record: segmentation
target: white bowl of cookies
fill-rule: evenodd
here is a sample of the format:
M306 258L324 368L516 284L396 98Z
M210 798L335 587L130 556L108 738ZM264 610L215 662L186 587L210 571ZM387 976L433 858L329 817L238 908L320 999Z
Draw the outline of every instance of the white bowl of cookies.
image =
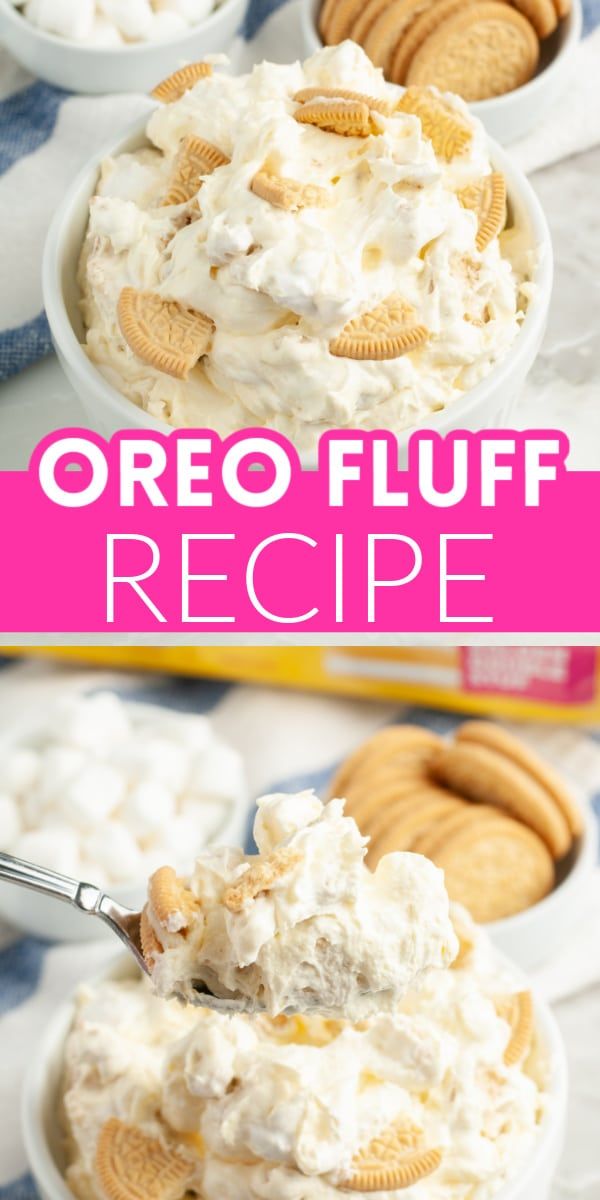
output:
M190 869L196 855L208 845L245 843L249 808L244 769L240 754L217 734L210 720L203 715L179 712L159 704L147 704L110 691L80 692L69 689L55 696L53 704L3 728L0 734L0 849L16 857L99 887L121 904L134 909L143 904L149 875L166 861L175 861L181 870ZM81 941L110 935L101 921L87 921L67 904L49 903L43 895L6 883L0 884L0 917L22 931L44 938Z
M50 84L79 93L149 92L160 79L186 62L202 56L226 51L242 22L247 0L161 0L33 0L0 0L0 38L4 46L22 66Z
M322 44L336 44L347 37L357 41L390 81L406 87L431 86L462 95L493 137L505 145L521 138L538 124L567 87L572 73L573 52L582 34L582 0L444 0L369 0L365 5L358 0L303 0L302 21L306 51L313 52Z
M425 728L399 725L381 730L354 752L335 772L330 794L347 796L347 810L370 841L367 861L374 866L382 855L397 849L423 853L444 870L450 898L466 907L476 921L485 924L495 944L528 971L555 956L585 914L597 858L597 821L584 795L576 796L572 781L564 779L555 766L539 756L527 743L491 721L467 721L448 742Z
M43 274L45 305L57 353L84 406L89 426L105 435L128 425L150 428L211 427L222 437L248 427L265 426L289 437L307 465L316 461L319 436L331 428L390 429L404 451L412 428L475 429L506 424L542 340L551 292L552 247L545 217L529 181L459 100L423 88L407 92L386 83L355 42L317 52L306 64L259 64L250 75L232 77L201 63L187 68L154 91L161 103L129 136L117 140L81 174L64 199L47 237Z
M344 1105L343 1126L350 1122L357 1144L374 1128L380 1137L391 1116L411 1114L412 1140L386 1162L388 1186L376 1190L385 1196L413 1183L422 1199L452 1200L459 1185L469 1189L481 1181L490 1200L548 1200L564 1139L567 1097L567 1068L560 1033L549 1007L526 990L527 982L506 959L484 947L473 972L466 961L457 970L437 971L442 995L437 997L436 981L409 1002L398 1038L393 1036L393 1015L382 1016L379 1055L368 1048L377 1045L377 1018L361 1028L308 1015L301 1018L228 1017L153 997L125 956L117 954L100 976L84 984L55 1014L34 1052L23 1095L22 1124L29 1163L42 1200L91 1200L102 1194L133 1200L144 1186L155 1200L177 1200L185 1193L205 1198L261 1195L265 1179L271 1196L302 1196L304 1200L360 1196L365 1190L330 1183L336 1148L330 1142L337 1123L323 1120L322 1112ZM319 1122L303 1121L304 1137L293 1142L304 1171L292 1151L282 1164L281 1146L288 1137L288 1115L310 1107L318 1099ZM220 1138L243 1137L249 1121L260 1124L262 1141L244 1154L214 1152ZM354 1090L364 1057L374 1061L369 1075L370 1103L356 1129ZM264 1089L277 1082L282 1067L287 1084L267 1112L263 1106ZM442 1148L425 1157L417 1153L420 1139L438 1135ZM244 1054L246 1067L227 1091L221 1081ZM405 1155L411 1156L410 1178L390 1188L392 1178L403 1173ZM245 1117L233 1125L226 1112L245 1100ZM373 1179L379 1170L380 1141L368 1163ZM330 1151L309 1166L308 1146ZM399 1080L392 1070L405 1053ZM383 1087L386 1106L375 1104ZM437 1081L431 1064L442 1062ZM502 1130L501 1147L496 1145L497 1130Z

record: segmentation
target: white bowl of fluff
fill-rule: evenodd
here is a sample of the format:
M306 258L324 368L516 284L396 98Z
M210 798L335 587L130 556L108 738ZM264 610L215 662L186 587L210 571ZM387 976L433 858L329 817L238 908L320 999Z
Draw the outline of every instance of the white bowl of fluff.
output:
M474 350L473 357L458 355L455 344L459 338L473 339L478 337L478 331L464 321L459 329L455 317L439 316L446 311L441 306L436 320L443 321L442 337L435 335L422 351L428 356L425 366L410 362L410 355L393 363L352 363L325 353L326 343L320 329L332 327L330 314L318 327L315 334L305 334L303 324L298 331L281 317L285 330L280 335L277 323L265 335L265 350L261 339L236 334L237 306L243 303L248 310L247 288L236 285L231 309L226 306L227 281L214 284L213 276L206 284L206 288L216 287L219 292L216 303L223 315L222 337L215 340L215 349L209 364L212 373L218 369L217 387L207 383L204 370L195 372L188 383L170 380L157 380L151 369L144 366L139 378L139 388L145 388L147 377L150 398L143 408L125 396L126 385L122 370L128 371L138 389L138 377L132 374L137 365L130 356L119 357L112 339L108 344L104 329L93 330L94 343L106 354L106 365L101 369L88 355L83 345L85 334L80 307L81 293L78 281L78 262L88 223L90 200L95 195L102 161L114 162L116 156L140 150L149 145L144 123L139 124L125 137L114 142L84 170L65 197L49 231L44 258L43 279L45 305L56 349L65 371L81 399L87 421L92 428L106 436L126 426L168 431L174 426L156 414L156 394L174 395L173 406L179 405L173 424L214 426L223 435L235 428L265 424L291 436L306 465L315 462L318 436L327 427L352 427L360 416L360 426L370 428L375 424L397 430L401 446L405 446L412 428L431 428L441 433L456 429L476 430L510 424L515 402L525 379L537 355L545 327L552 286L552 250L549 231L542 209L529 182L501 148L486 140L481 127L476 125L477 149L506 180L511 226L503 255L511 254L527 263L528 295L526 310L513 339L508 343L504 312L496 322L483 349ZM277 96L277 114L271 118L274 126L281 119L286 121L286 129L295 135L283 99L283 93L301 86L303 80L314 78L316 72L339 76L345 87L357 72L363 89L384 86L379 79L372 80L373 67L353 43L336 48L342 56L341 66L327 58L327 65L309 61L302 70L298 64L288 68L277 67L268 88L265 75L252 86L274 89ZM269 265L263 260L257 264L259 270L272 270L274 294L278 285L274 274L281 271L295 293L312 289L306 303L314 307L320 303L322 286L313 264L317 255L310 256L305 275L297 283L300 266L281 264L275 246L269 245ZM361 286L370 293L380 285L373 285L369 270L347 260L333 248L331 272L344 272L352 278L359 273ZM407 286L412 286L414 257L399 255L397 270L394 260L384 260L383 267L391 273L380 286L385 286L410 274ZM448 369L444 356L446 344L451 344L454 356L448 360L455 371L462 372L462 366L454 365L459 357L479 382L461 385L448 384ZM336 316L340 307L352 313L357 306L347 299L356 293L351 285L343 288L336 286L334 304ZM162 122L186 122L187 98L179 116L174 105L165 113L160 109L150 120ZM262 218L254 211L243 221L231 218L231 246L239 232ZM231 186L225 197L230 194L232 204L241 198L243 189L249 189L249 175L246 169L243 181ZM412 386L402 383L400 391L393 382L391 374L392 367L402 380L422 379L418 398ZM229 226L226 213L221 213L209 229L211 240ZM206 85L208 95L213 95L212 82L198 84L188 105L202 105L201 90ZM231 270L236 272L253 270L249 255L246 266L237 252ZM294 294L293 301L286 295L285 304L296 312L303 312L304 299ZM251 294L258 297L254 304L278 303L258 290ZM111 279L112 264L120 262L115 253L108 263L107 282ZM204 272L204 258L210 254L208 250L195 252L200 259L200 270ZM421 217L420 212L409 216L410 230ZM125 270L130 283L132 266L127 257ZM394 129L389 136L395 147L399 131ZM236 393L231 384L231 372L240 385ZM380 153L378 147L374 145L365 151L376 156ZM100 293L100 303L107 311L108 299ZM207 304L206 291L202 290L196 306L203 300ZM224 94L230 81L216 85ZM365 370L369 391L362 392ZM286 367L287 361L299 364L296 370ZM438 272L441 288L444 277L441 267ZM189 268L190 279L194 275L195 261ZM502 349L498 348L492 338L500 338ZM277 231L274 227L270 237L276 242ZM312 315L304 324L310 329L313 319ZM108 211L107 204L103 203L98 211ZM283 126L278 133L280 141L284 136ZM359 139L336 139L344 143ZM93 265L100 272L102 264L98 262ZM385 418L386 411L392 414L388 423ZM249 378L253 385L248 399ZM309 220L321 221L319 214ZM139 244L136 240L134 250L137 255ZM362 231L360 245L367 235ZM258 70L269 70L268 63ZM375 143L379 140L372 138L365 141ZM112 295L109 310L113 314ZM214 176L204 186L212 185ZM391 93L401 95L399 88ZM332 134L319 134L330 139ZM397 229L396 222L388 228ZM297 238L305 237L301 230ZM343 387L339 379L347 380ZM337 154L335 146L330 153ZM322 392L319 385L323 377ZM489 371L481 378L484 369Z
M183 64L226 50L243 22L247 0L225 0L215 5L212 0L167 0L161 5L155 0L27 0L38 23L27 18L17 0L0 0L0 39L5 47L24 68L47 82L70 91L88 93L148 92L165 77Z
M22 1127L29 1164L42 1200L72 1200L73 1194L64 1179L65 1160L64 1139L60 1118L65 1044L75 1016L76 997L72 996L56 1013L50 1022L39 1045L34 1048L23 1095L22 1110ZM566 1057L560 1031L548 1005L538 997L534 997L536 1023L544 1045L549 1066L545 1110L533 1150L511 1182L499 1188L493 1195L493 1200L550 1200L552 1182L562 1151L565 1132L568 1085ZM93 986L105 980L135 979L135 970L128 955L117 954L100 975L90 982ZM498 956L500 965L506 969L516 983L520 976L509 963ZM522 987L527 988L526 977L521 977Z
M50 714L40 711L0 731L0 850L96 885L126 907L139 908L145 899L147 880L152 871L167 862L188 872L197 853L209 844L243 844L247 833L248 803L243 764L238 752L218 737L207 717L122 698L111 692L64 695ZM61 940L84 940L109 934L102 922L90 921L68 905L5 882L0 885L0 917L24 931L37 936Z
M503 144L509 144L523 137L538 126L558 102L570 83L576 88L577 82L574 76L574 52L581 38L583 19L582 0L572 0L571 10L560 22L554 33L542 41L539 66L533 78L527 83L507 93L481 101L470 103L469 108L484 124L490 135ZM323 0L302 0L301 22L305 53L314 53L323 43L318 28L318 22Z

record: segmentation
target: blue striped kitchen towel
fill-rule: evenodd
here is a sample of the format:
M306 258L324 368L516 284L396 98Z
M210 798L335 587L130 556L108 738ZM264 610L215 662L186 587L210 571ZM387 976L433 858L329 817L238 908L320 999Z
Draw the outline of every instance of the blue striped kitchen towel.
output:
M78 97L33 80L0 49L0 226L3 242L0 260L0 381L14 375L49 352L52 346L42 303L40 269L43 244L51 216L73 177L93 152L112 137L119 125L125 127L146 111L149 101L143 96ZM586 40L578 50L574 87L558 111L515 151L523 166L530 171L600 142L600 17L600 0L584 0ZM251 0L243 28L231 51L234 69L247 69L252 63L264 58L282 62L302 57L303 44L299 20L301 0Z
M7 730L17 713L52 706L60 690L114 687L130 697L185 710L209 714L221 736L233 743L245 758L251 796L274 790L293 791L312 786L323 795L332 772L341 758L362 739L391 720L419 721L441 734L450 732L461 718L452 714L348 698L290 692L211 681L108 673L7 659L0 667L0 730ZM20 1096L26 1071L35 1057L36 1043L54 1012L78 982L98 972L115 949L111 939L77 944L52 944L0 927L0 1200L38 1200L28 1168L20 1123ZM600 1044L597 1037L597 1015L600 998L600 957L597 934L600 923L600 870L585 922L570 946L536 977L537 986L557 1005L557 1013L566 1038L571 1070L572 1138L553 1200L593 1200L595 1181L600 1177L600 1149L591 1132L600 1118L600 1093L593 1097L589 1081L600 1072ZM538 749L553 755L586 788L600 817L600 735L568 727L531 726L526 733ZM585 1145L576 1145L578 1128L590 1131ZM248 831L253 814L249 808Z

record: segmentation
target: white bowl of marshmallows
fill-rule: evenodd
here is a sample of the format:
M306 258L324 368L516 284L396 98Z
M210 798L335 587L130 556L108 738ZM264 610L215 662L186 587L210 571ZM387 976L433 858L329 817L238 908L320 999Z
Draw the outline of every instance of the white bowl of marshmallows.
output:
M45 711L0 732L0 850L101 887L123 905L134 908L144 901L148 876L166 862L188 872L197 854L208 845L245 843L248 817L248 800L243 764L237 751L218 737L209 718L122 698L113 692L64 694L51 712ZM8 884L0 886L0 917L27 932L52 939L81 940L106 934L101 922L83 922L81 914L62 904L50 903L42 896Z
M0 0L0 40L21 65L47 82L68 90L87 93L149 92L164 76L188 61L226 50L242 23L247 0Z

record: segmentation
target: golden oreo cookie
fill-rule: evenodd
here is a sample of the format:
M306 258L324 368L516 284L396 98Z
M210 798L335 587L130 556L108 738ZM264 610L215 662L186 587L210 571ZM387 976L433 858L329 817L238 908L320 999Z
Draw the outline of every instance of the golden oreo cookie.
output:
M153 292L141 291L131 287L124 287L121 292L118 303L118 319L122 334L133 353L144 362L161 372L183 380L187 379L189 372L210 348L215 328L211 319L203 313L188 309L175 300L168 300Z
M553 0L512 0L514 5L530 22L539 38L543 39L551 35L557 27L559 18Z
M440 1166L442 1155L438 1148L426 1150L418 1148L421 1132L410 1126L393 1126L371 1140L367 1147L357 1153L352 1162L351 1173L341 1186L352 1191L369 1193L401 1190L432 1174Z
M325 0L319 19L319 29L325 45L335 45L349 37L350 30L356 18L362 7L362 0ZM383 4L389 0L381 0Z
M514 736L502 727L490 721L470 721L462 724L457 731L456 737L459 742L470 742L488 747L507 757L520 767L548 792L564 816L574 837L582 836L583 822L580 809L560 775L551 765L541 758L520 739Z
M425 783L427 779L426 770L427 756L422 754L408 755L397 764L374 761L370 763L366 761L363 766L358 768L344 790L348 808L361 803L362 799L376 792L381 795L382 800L390 800L405 794L416 787Z
M555 881L554 865L550 854L543 842L533 831L511 818L502 816L478 818L474 809L470 820L463 821L459 829L432 853L432 861L444 871L446 885L450 898L465 907L475 921L482 923L499 920L522 911L538 902L551 891Z
M294 118L301 124L307 124L326 132L347 137L367 137L375 131L369 107L364 101L345 101L337 99L332 99L303 105L294 113Z
M432 788L416 794L411 804L399 815L390 819L388 826L378 823L374 830L368 854L369 864L373 869L382 857L394 851L411 851L415 847L417 838L425 831L436 826L441 819L460 810L462 806L461 801L443 793L442 789Z
M391 739L387 747L369 753L354 767L346 793L348 799L359 791L379 790L393 794L394 788L405 781L414 783L427 780L429 767L437 751L443 747L444 743L432 734L430 740L410 746L401 736L395 746Z
M356 799L351 801L347 807L347 812L356 822L362 834L370 837L372 846L375 838L386 832L395 822L403 820L413 811L418 797L421 801L450 795L445 789L437 788L421 776L412 778L400 779L396 785L388 784L380 788L375 787L370 791L366 788Z
M301 104L307 103L320 99L328 99L360 102L366 104L370 110L385 116L393 116L394 108L392 101L342 87L329 87L311 86L301 90L293 95L294 101Z
M474 805L463 800L461 804L448 812L420 835L414 842L414 851L433 859L437 851L446 847L455 836L461 835L462 831L473 826L475 822L479 824L498 818L498 811L490 806L485 804Z
M264 169L255 175L251 183L252 192L275 207L294 212L306 207L327 207L331 202L331 194L324 188L310 184L305 184L293 179L279 176Z
M506 180L500 172L491 172L476 183L468 186L457 193L460 202L463 207L475 213L478 224L476 239L476 248L481 253L499 234L506 224Z
M152 969L158 956L163 952L163 946L156 935L148 915L146 905L141 912L140 921L140 944L143 957L148 967Z
M330 788L330 796L335 797L344 797L347 785L366 763L395 762L407 754L422 750L439 750L444 743L430 731L415 725L404 724L387 726L380 729L364 742L343 761L334 776Z
M213 70L211 64L204 62L189 64L176 71L158 84L151 92L151 96L163 103L171 103L179 99L201 79L212 77Z
M451 965L452 969L457 970L467 966L469 962L475 946L475 938L472 931L456 912L452 912L451 918L454 931L458 939L459 947L458 952Z
M96 1148L95 1165L100 1187L107 1200L180 1200L192 1178L194 1170L193 1164L181 1152L166 1147L156 1138L150 1137L134 1126L125 1123L112 1117L102 1127Z
M394 810L401 809L411 804L416 790L423 785L423 780L419 778L412 779L401 779L396 783L388 783L380 787L369 788L367 784L361 785L361 792L350 791L350 798L347 803L346 808L347 815L351 816L356 822L363 835L371 835L373 821L393 808Z
M432 91L430 87L413 86L406 89L397 105L397 111L414 115L420 120L424 137L430 140L437 156L450 161L464 153L472 142L472 130L466 118L448 102Z
M424 0L390 0L373 22L364 35L359 32L356 23L350 34L354 40L359 41L365 51L375 65L381 67L387 76L396 46L404 32L409 28L412 21L424 8Z
M375 23L387 8L391 0L366 0L357 10L353 21L348 32L348 36L362 46L366 37Z
M405 75L408 86L433 84L441 90L455 92L468 101L476 101L507 93L523 85L532 78L539 62L539 40L529 21L513 7L499 0L484 0L480 3L471 3L445 20L429 35L416 52Z
M554 858L561 859L571 847L572 839L567 821L555 802L544 787L515 762L488 746L464 740L445 747L432 762L432 772L439 781L470 800L498 807L530 827L546 842Z
M429 330L417 321L414 308L400 297L392 296L371 311L351 320L336 338L329 342L329 351L333 356L362 360L385 360L397 358L416 349L429 339Z
M428 4L419 12L404 31L397 44L391 59L388 76L391 81L398 84L403 84L409 67L414 55L429 35L434 32L443 20L464 8L467 3L473 3L477 0L429 0ZM509 0L502 0L507 4Z
M187 929L200 907L192 892L176 874L172 867L165 866L155 871L150 878L148 886L148 900L152 913L159 925L170 932L177 932Z
M504 1062L508 1067L522 1063L530 1051L533 1039L534 1027L534 1020L533 1001L531 993L524 991L503 997L497 1000L496 1007L499 1016L509 1024L511 1033L504 1054Z
M202 182L202 177L210 174L216 169L229 163L230 159L211 143L197 136L191 135L184 138L177 154L168 190L162 201L163 206L183 204L192 199L198 191Z
M223 904L231 913L238 913L242 911L246 903L269 891L303 859L301 853L285 847L275 851L264 860L251 865L241 877L238 883L230 886L224 891Z

